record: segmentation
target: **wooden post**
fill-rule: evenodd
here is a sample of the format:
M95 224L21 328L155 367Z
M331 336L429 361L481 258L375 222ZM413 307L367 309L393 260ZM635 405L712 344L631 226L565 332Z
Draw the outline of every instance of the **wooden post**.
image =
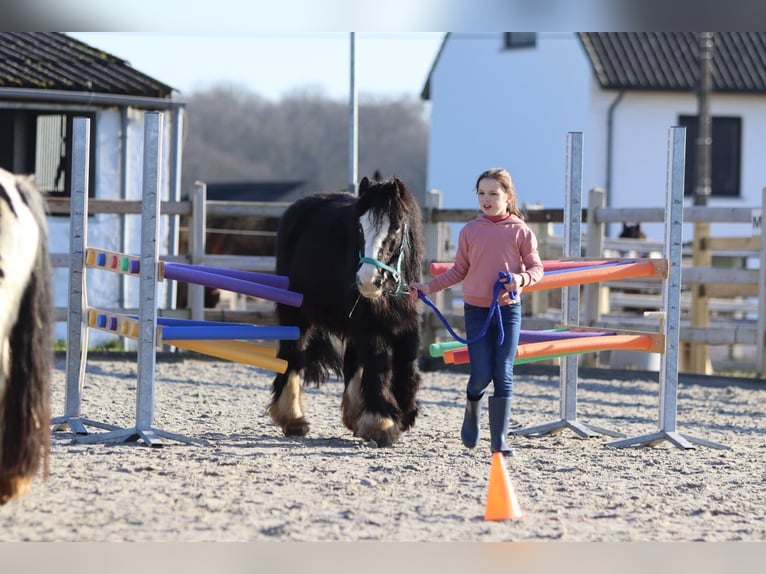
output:
M694 232L692 266L697 267L704 267L708 268L712 266L712 257L710 247L710 223L699 221L694 223ZM691 322L693 328L707 328L709 324L709 300L704 283L694 283L692 287L691 308ZM712 374L712 369L708 354L707 345L702 343L691 343L689 350L689 362L687 366L691 372L699 374Z
M432 261L447 261L449 256L447 248L451 231L449 225L434 220L433 211L442 207L442 196L439 190L429 190L425 193L424 218L424 235L426 250L426 259L423 272L425 281L429 273L428 266ZM422 318L422 351L427 357L429 344L436 342L437 333L441 325L430 309L426 308L427 312ZM444 291L428 296L440 309L447 311L444 304L446 300L446 295Z
M604 239L605 227L603 223L597 221L597 209L605 207L605 193L603 189L594 188L589 191L588 208L588 216L585 255L590 258L597 258L602 256ZM608 298L608 287L602 286L599 282L583 286L584 302L584 326L595 326L599 322L601 308L600 301L601 295L605 290ZM582 361L583 366L593 367L597 366L599 361L599 354L583 354Z
M590 190L589 195L587 232L586 239L586 257L593 258L598 258L603 256L605 225L597 220L598 209L605 207L605 193L603 189L596 188ZM600 301L603 288L599 283L584 285L585 326L594 326L600 319L602 305Z
M202 266L206 252L206 184L198 181L194 185L191 200L192 212L189 233L189 239L191 259L191 264ZM190 283L187 287L188 291L188 303L191 313L191 320L204 320L204 286Z

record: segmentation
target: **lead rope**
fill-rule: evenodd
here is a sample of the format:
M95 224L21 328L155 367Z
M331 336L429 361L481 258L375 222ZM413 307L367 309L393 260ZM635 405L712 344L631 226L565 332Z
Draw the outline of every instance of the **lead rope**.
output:
M493 287L493 301L481 330L478 335L470 339L465 339L459 336L452 328L447 320L439 310L437 306L424 294L418 290L418 297L425 303L434 310L440 320L454 339L462 343L469 345L476 342L486 335L488 329L493 315L497 318L498 329L497 346L502 346L504 341L504 331L498 298L500 293L504 288L504 284L502 280L510 281L511 277L509 273L499 271L499 277ZM518 296L518 291L512 291L511 295L514 299Z

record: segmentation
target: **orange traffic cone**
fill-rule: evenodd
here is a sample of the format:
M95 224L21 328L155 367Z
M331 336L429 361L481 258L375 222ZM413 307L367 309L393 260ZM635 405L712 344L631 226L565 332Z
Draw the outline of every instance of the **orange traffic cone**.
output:
M492 454L492 461L489 479L486 506L484 519L488 521L499 521L511 519L521 519L523 515L505 466L504 457L500 451Z

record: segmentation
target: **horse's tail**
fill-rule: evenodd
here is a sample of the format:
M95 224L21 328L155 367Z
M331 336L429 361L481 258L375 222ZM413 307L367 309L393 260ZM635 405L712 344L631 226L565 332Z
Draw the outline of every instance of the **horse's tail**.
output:
M343 367L341 356L332 339L325 329L313 328L309 334L306 344L304 370L304 379L307 384L319 384L327 381L333 372L338 378L342 377Z

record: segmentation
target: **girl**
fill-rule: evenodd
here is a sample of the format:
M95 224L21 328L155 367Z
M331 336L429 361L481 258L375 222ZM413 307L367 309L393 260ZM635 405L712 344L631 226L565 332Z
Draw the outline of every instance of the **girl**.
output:
M481 214L464 226L459 235L458 248L454 266L425 284L414 282L409 285L411 297L417 297L419 291L427 295L443 290L462 281L466 336L471 341L481 332L493 302L493 288L501 271L509 274L498 297L504 334L503 345L497 346L499 326L494 316L485 335L468 346L471 370L466 391L467 401L461 433L462 443L470 449L477 445L479 436L481 403L489 384L493 383L493 395L488 400L489 422L492 452L502 452L505 456L514 454L506 441L511 413L513 366L518 344L521 324L521 294L524 287L532 285L543 277L543 266L539 256L536 237L526 223L517 205L517 198L511 176L504 168L494 168L480 174L475 186Z

